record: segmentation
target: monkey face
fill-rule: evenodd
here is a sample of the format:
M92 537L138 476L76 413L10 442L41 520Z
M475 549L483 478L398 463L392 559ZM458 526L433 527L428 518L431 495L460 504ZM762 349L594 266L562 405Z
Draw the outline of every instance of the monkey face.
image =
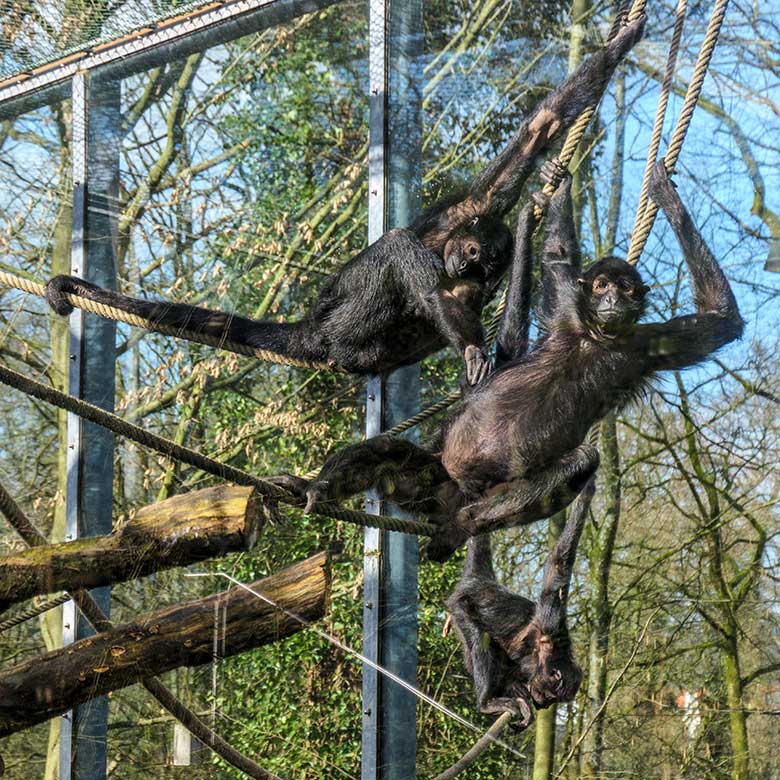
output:
M568 650L557 652L553 650L549 656L540 658L540 662L530 680L528 685L531 696L537 708L545 708L557 703L573 700L581 684L583 673L581 668L574 660Z
M536 707L545 708L553 704L572 700L579 689L583 674L581 668L572 657L568 635L555 638L541 631L538 625L532 623L522 637L524 646L518 643L515 647L516 679L524 682Z
M582 289L584 315L587 322L603 330L617 330L635 323L643 315L648 287L644 284L639 273L635 268L619 258L609 257L596 262L578 281Z
M510 263L514 240L511 233L502 220L485 217L477 217L470 223L455 230L445 245L443 256L446 272L451 278L470 279L483 283L496 275L500 276Z

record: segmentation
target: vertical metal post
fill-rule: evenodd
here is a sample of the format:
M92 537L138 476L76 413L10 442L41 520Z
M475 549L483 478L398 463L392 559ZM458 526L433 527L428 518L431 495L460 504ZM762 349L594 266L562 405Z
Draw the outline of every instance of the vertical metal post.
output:
M370 55L369 242L375 241L387 228L408 224L419 210L421 177L422 0L369 0ZM364 653L411 683L416 683L417 653L417 585L418 541L413 536L367 528L365 535L364 581ZM363 747L362 780L410 780L415 777L416 753L416 697L367 667L363 670ZM408 366L394 372L383 382L373 376L368 383L366 436L374 435L419 411L419 366ZM371 493L367 500L368 512L381 512L380 496ZM396 507L385 506L387 514L402 514Z
M386 0L369 0L369 169L368 240L371 244L380 237L385 229L385 144L386 68ZM364 594L363 617L363 654L376 663L381 663L380 646L380 597L382 534L377 528L366 528L364 535ZM379 780L379 750L380 696L378 671L364 664L362 675L362 721L361 780ZM380 377L372 377L368 380L366 414L366 438L379 434L382 428L383 387ZM377 515L381 510L381 500L375 491L367 495L366 510Z
M73 222L71 272L104 287L115 287L115 199L118 193L118 149L119 93L117 83L101 87L90 83L88 73L79 73L73 78L72 109ZM69 413L67 421L66 539L108 534L112 528L114 436L110 433ZM115 323L77 311L71 314L69 392L108 410L114 409ZM60 780L103 780L106 776L108 699L99 697L63 716L60 747ZM64 610L63 645L90 635L93 630L70 602ZM101 588L91 592L99 605L108 615L110 589Z

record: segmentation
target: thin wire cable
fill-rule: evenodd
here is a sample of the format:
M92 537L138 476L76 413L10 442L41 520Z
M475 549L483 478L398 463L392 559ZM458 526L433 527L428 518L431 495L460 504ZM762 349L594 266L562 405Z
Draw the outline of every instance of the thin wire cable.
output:
M241 588L310 629L319 636L349 655L359 660L381 674L387 677L418 698L459 723L474 732L483 735L483 730L460 715L439 702L389 670L373 661L358 651L347 645L336 637L291 611L227 573L223 572L194 572L183 576L196 578L223 577L236 586ZM494 742L518 757L523 758L526 756L502 740L491 736Z

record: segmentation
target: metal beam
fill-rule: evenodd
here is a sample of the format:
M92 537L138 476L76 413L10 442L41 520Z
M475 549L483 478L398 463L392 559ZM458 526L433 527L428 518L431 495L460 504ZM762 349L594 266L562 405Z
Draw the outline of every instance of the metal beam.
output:
M370 45L369 242L373 242L388 228L407 225L419 210L421 181L421 75L422 33L422 0L369 0L369 23ZM364 551L364 654L410 683L416 684L417 654L417 588L418 540L410 535L366 529ZM363 681L363 727L362 780L413 780L416 766L416 698L393 681L364 666ZM419 411L419 366L408 366L393 372L383 383L375 376L368 383L366 435L374 435ZM381 511L379 495L371 494L366 504L369 512ZM398 508L391 505L382 510L392 515L403 515Z
M116 225L114 212L106 206L118 197L120 96L118 82L101 83L84 72L73 78L73 106L72 149L74 198L71 272L104 287L114 288L116 281L115 255ZM112 528L114 435L69 413L67 421L68 440L66 508L66 539L109 534ZM74 310L71 320L69 391L111 412L114 406L115 322ZM106 775L108 703L107 697L99 697L63 716L61 727L60 758L60 780L103 780ZM63 643L67 644L95 633L87 622L70 601L64 611ZM109 614L110 590L101 588L91 592L102 610Z
M124 77L287 21L298 16L330 6L339 0L235 0L231 2L210 3L186 15L165 20L118 39L71 54L51 63L0 82L0 119L16 116L68 96L70 79L80 72L100 70L101 79Z

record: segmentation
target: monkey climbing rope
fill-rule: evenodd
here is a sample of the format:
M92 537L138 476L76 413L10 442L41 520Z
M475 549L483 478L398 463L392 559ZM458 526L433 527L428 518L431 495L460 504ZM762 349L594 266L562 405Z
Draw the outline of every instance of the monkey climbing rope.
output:
M679 156L725 16L728 0L718 0L713 10L681 112L666 155L667 167L671 171ZM181 329L160 327L159 332L188 338L270 362L312 368L332 370L333 365L289 360L271 352L251 348L228 341ZM644 205L640 194L641 220L637 217L628 258L628 262L637 263L653 225L657 207L646 198L647 181L652 164L649 158L643 183ZM148 329L151 324L148 320L78 296L68 295L66 300L73 305L102 316ZM568 133L559 156L562 171L568 167L595 111L595 106L583 112ZM460 392L453 392L389 430L387 434L396 435L446 409L460 397ZM351 517L336 517L363 526L386 522L391 531L390 521L408 523L414 522L346 510L322 510L332 518L338 513L350 513ZM45 287L38 282L20 277L5 271L0 271L0 283L45 298ZM128 432L116 431L143 443L139 437L154 437L142 429L92 406L92 414L108 415L103 420L113 419L112 424ZM195 456L203 463L209 462L211 466L203 470L223 476L232 468L156 436L187 457ZM657 152L668 95L668 86L662 92L650 147L653 158ZM683 13L678 6L677 18L666 73L672 73L677 55ZM242 471L243 484L262 483L284 494L286 499L277 496L276 500L297 503L288 493ZM629 22L644 12L646 0L635 0L628 15ZM503 298L499 304L488 332L490 338L495 336L504 304ZM557 175L542 189L547 195L553 194L561 180ZM84 404L77 399L60 394L60 403ZM423 533L430 533L432 525L418 523L418 529L404 532L415 533L420 531L419 526L429 526ZM34 383L45 392L58 393L53 389L39 383ZM15 373L18 381L34 382ZM671 76L664 78L664 85L671 82ZM614 26L609 36L614 34L618 27ZM169 454L169 450L158 450Z

